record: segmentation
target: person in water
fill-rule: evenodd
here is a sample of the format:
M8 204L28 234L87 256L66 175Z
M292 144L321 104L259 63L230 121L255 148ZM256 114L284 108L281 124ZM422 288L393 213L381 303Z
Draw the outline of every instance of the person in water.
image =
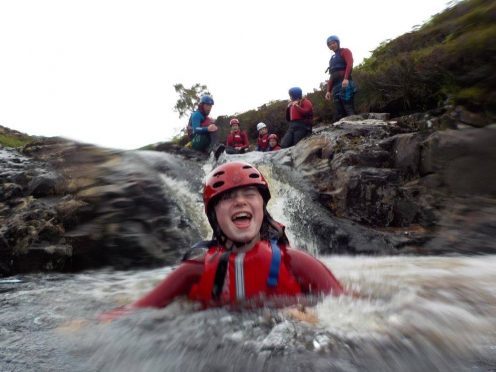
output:
M220 306L242 306L253 307L274 304L279 306L294 303L296 298L306 295L320 296L329 294L338 295L343 294L343 288L339 282L325 265L306 252L291 248L282 225L273 219L267 209L267 204L271 196L268 184L262 173L249 163L237 161L223 164L214 169L207 177L204 185L203 196L205 211L213 231L213 240L197 243L190 252L198 252L198 247L203 249L195 256L187 254L180 265L149 293L126 308L124 312L137 308L150 307L165 307L180 296L187 296L190 300L199 302L205 308ZM115 313L107 318L114 318Z
M225 151L229 154L240 154L244 153L248 150L249 146L248 136L247 136L246 132L240 129L240 121L236 118L230 119L230 123L231 130L227 138L226 145L227 145Z

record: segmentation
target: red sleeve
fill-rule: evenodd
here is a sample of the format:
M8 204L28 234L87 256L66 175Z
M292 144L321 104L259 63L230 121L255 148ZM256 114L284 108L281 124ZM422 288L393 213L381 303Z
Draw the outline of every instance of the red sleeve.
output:
M226 145L232 147L234 146L233 142L234 138L234 137L230 132L227 137Z
M352 53L349 49L345 48L341 49L341 55L345 61L346 63L346 68L344 76L344 79L349 79L350 75L352 71L353 65L353 60Z
M293 274L299 283L303 292L306 293L318 293L340 295L344 293L343 287L328 268L321 262L307 253L296 249L288 249L287 252L288 260L287 264Z
M300 105L296 106L294 106L297 111L304 116L305 116L309 114L313 111L313 106L310 100L309 100L305 98L306 99L304 99L300 101Z
M173 301L176 297L188 294L193 284L199 281L204 269L204 264L200 261L189 260L184 262L172 272L156 287L146 295L132 304L131 307L137 308L146 307L165 307Z
M247 134L245 131L243 131L241 132L242 136L243 143L242 148L248 148L249 146L249 142Z

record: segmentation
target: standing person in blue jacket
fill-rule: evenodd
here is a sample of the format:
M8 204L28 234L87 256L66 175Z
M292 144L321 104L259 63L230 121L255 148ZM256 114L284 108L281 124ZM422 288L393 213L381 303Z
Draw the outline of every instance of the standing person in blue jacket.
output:
M190 118L188 126L188 130L191 140L192 148L198 151L210 153L213 150L216 158L223 152L225 147L223 144L219 144L218 133L218 128L210 117L208 116L214 104L214 100L210 95L205 95L200 98L200 101L197 110L193 112Z
M340 47L340 40L336 35L332 35L327 38L327 47L334 52L329 62L329 68L330 78L327 83L327 91L325 97L326 100L331 100L332 97L336 110L336 120L355 114L354 105L355 86L352 79L353 58L352 53L349 49Z

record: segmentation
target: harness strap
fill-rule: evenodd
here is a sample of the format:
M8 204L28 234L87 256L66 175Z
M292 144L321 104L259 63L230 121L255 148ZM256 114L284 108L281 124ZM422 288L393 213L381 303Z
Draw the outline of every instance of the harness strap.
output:
M278 283L278 279L280 270L281 256L281 252L276 239L272 240L271 239L272 256L268 279L267 280L267 285L270 287L276 287Z
M212 291L212 297L214 300L218 300L222 291L224 283L228 265L229 257L231 252L228 251L223 253L219 259L215 275L213 288Z
M198 250L207 250L213 245L217 244L218 243L214 240L207 240L203 241L196 242L188 251L187 250L183 256L182 261L184 261L188 260L192 256L193 252L196 252Z

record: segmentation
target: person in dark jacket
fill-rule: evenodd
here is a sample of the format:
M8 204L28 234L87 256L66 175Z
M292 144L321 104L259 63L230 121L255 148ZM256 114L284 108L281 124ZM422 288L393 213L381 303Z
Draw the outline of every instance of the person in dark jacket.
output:
M329 62L329 68L330 78L327 83L327 91L325 97L326 100L333 100L336 110L335 120L338 120L344 117L355 114L354 105L355 86L352 78L353 58L352 53L349 49L340 47L340 40L336 35L328 36L327 43L328 48L334 52Z
M311 102L307 97L303 98L302 89L298 87L294 87L289 89L290 102L286 110L286 118L289 122L289 127L281 141L281 147L285 148L296 145L300 141L312 133L313 115L313 106Z
M247 133L244 131L240 130L240 122L236 117L230 120L231 131L228 135L226 145L226 153L231 154L236 154L245 153L249 147L249 143Z
M198 109L193 112L189 120L188 127L188 131L191 138L191 147L195 150L208 153L214 150L216 158L223 150L225 146L223 144L219 144L218 133L218 128L210 117L208 116L214 104L214 100L210 95L205 95L200 98Z

